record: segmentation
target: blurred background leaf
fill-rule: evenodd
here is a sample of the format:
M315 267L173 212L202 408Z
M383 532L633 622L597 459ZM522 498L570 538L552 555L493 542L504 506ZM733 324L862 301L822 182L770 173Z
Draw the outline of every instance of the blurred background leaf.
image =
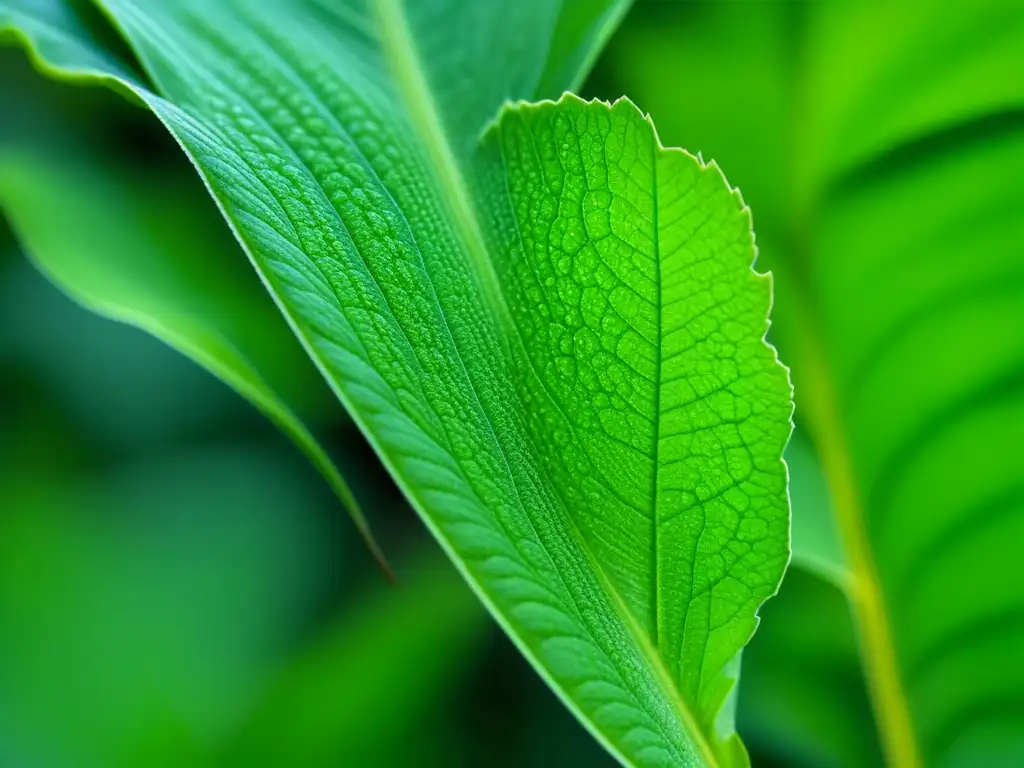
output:
M271 451L225 448L143 461L77 481L42 466L21 466L5 488L4 516L0 522L0 558L4 564L0 588L1 720L7 733L0 743L4 764L87 765L188 764L237 719L254 686L305 616L316 562L323 563L330 543L291 511L309 497L297 475Z
M831 582L844 591L849 589L851 576L836 525L832 495L812 443L801 429L793 434L784 456L790 471L790 492L792 515L792 561L794 565Z
M239 255L239 249L194 172L183 161L161 170L159 185L153 183L152 171L141 173L96 140L84 142L78 130L84 119L61 94L71 89L44 82L15 101L32 118L0 135L0 202L20 243L41 271L77 301L98 314L141 328L194 360L241 394L283 430L318 468L338 496L379 562L385 563L361 508L331 459L289 403L316 403L318 411L339 407L256 276ZM87 66L90 47L83 45L62 55L66 66ZM81 24L59 38L73 43L85 31ZM48 126L44 142L28 128L36 121ZM118 114L123 105L112 105L112 114ZM66 137L53 126L64 126ZM112 101L105 93L98 100Z
M405 571L406 588L369 590L357 605L287 666L242 725L218 763L242 766L260 764L318 766L355 765L399 765L414 753L417 765L448 765L465 746L451 742L451 731L444 728L443 715L452 708L460 686L466 683L488 622L485 611L440 553L433 553Z
M873 724L849 613L844 596L837 586L798 568L790 569L779 595L765 606L757 635L745 652L739 700L739 726L753 753L776 764L803 768L880 765L882 761L877 742L872 736Z

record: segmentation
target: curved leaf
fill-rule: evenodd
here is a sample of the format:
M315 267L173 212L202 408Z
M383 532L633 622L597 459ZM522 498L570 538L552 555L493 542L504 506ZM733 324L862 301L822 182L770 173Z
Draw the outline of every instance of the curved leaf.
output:
M731 765L746 762L728 706L742 647L755 629L757 607L776 590L789 555L786 469L780 458L791 428L787 375L764 340L770 283L751 269L754 251L748 210L717 169L682 151L662 149L650 123L627 100L611 105L574 99L507 106L489 127L483 124L506 96L536 99L554 72L575 70L549 58L551 50L588 60L589 52L550 38L561 28L578 38L580 13L600 28L610 13L603 4L466 5L478 48L460 46L435 5L290 3L105 2L162 94L138 91L185 149L304 345L451 558L526 656L600 741L624 762L641 765ZM482 85L473 99L453 74L472 71ZM535 55L523 54L522 40L538 47Z
M232 248L230 241L213 232L203 209L186 201L195 191L171 176L152 186L152 179L132 178L97 152L86 161L70 141L46 158L26 140L8 137L0 149L0 207L29 257L44 274L79 303L102 316L140 328L192 359L243 396L283 431L318 469L341 501L382 569L390 571L360 506L328 454L287 402L310 389L300 350L270 305L236 282L236 275L223 269L220 247ZM65 79L102 79L115 89L134 96L142 81L124 53L111 43L112 32L89 22L94 18L63 2L17 3L0 8L0 34L23 35L43 68ZM54 226L53 211L61 211L61 227Z
M177 198L116 176L110 167L83 166L64 150L62 160L34 158L28 153L10 151L0 155L0 205L27 254L40 270L78 302L99 315L143 329L201 365L239 393L276 424L314 464L337 494L382 567L388 568L355 497L324 449L277 391L297 391L296 368L302 371L306 363L291 353L293 342L275 316L232 281L234 276L216 268L219 255L210 247L221 240L203 238L204 219L175 203ZM54 226L53 212L60 210L61 226ZM185 231L192 235L187 243L175 239ZM275 378L277 387L268 384L264 371ZM159 220L148 214L159 210Z
M1020 702L1024 696L1024 598L1016 565L1024 518L1021 471L1024 466L1024 331L1024 77L1024 5L998 0L947 3L938 14L931 3L765 4L754 8L705 4L700 17L638 19L608 63L623 85L643 96L667 134L726 162L759 212L759 239L778 277L777 340L794 366L799 416L821 454L852 575L850 592L886 754L895 765L1006 765L1019 763L1024 743ZM683 111L676 99L681 78L697 100L718 99L719 110ZM735 134L740 117L728 105L742 103L743 113L760 115L757 129ZM771 218L760 202L791 185L792 195L776 201ZM772 84L754 92L750 82Z
M35 64L55 79L74 81L99 81L134 102L139 101L135 90L146 87L146 79L139 71L124 43L103 21L102 17L89 0L5 0L0 5L0 41L11 39L24 43Z

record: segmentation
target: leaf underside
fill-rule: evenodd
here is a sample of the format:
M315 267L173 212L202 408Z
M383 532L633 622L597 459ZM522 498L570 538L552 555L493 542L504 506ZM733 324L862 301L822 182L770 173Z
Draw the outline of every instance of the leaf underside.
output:
M331 8L315 3L111 2L103 4L152 77L156 92L136 90L182 145L307 350L443 547L518 646L589 729L623 762L639 765L741 764L747 760L726 705L737 672L739 652L755 630L757 606L775 592L789 556L789 513L782 451L790 433L791 395L786 372L764 340L771 297L769 280L751 270L755 254L748 210L717 168L679 150L662 149L651 123L627 100L610 104L575 99L509 104L485 127L500 104L491 94L469 99L445 74L503 63L502 33L514 20L580 29L538 8L486 11L481 61L468 61L424 4L407 13L397 2ZM574 68L515 52L509 71L485 69L480 81L508 78L500 93L536 100L554 75Z

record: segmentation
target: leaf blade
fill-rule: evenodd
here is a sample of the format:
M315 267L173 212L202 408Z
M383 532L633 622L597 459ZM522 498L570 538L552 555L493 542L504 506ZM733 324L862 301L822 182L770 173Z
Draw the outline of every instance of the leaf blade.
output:
M293 369L302 370L303 361L291 352L292 344L265 302L260 302L234 284L233 276L215 268L218 256L207 243L177 247L162 235L176 227L146 217L149 212L160 209L164 218L174 220L179 231L208 236L208 221L194 209L164 199L126 176L108 159L84 161L82 149L61 148L62 160L44 159L25 140L13 139L0 156L0 205L33 264L77 303L99 315L141 329L185 355L240 394L277 426L315 466L343 505L382 570L391 578L389 566L359 503L327 452L278 391L296 396L309 387ZM99 81L137 101L145 89L130 63L104 47L76 8L58 2L11 9L0 15L0 31L18 35L40 66L55 77L83 82ZM51 227L49 212L60 209L68 219L62 229ZM66 238L73 228L75 239Z
M611 54L618 87L643 93L665 132L682 141L722 160L752 197L768 258L779 280L774 336L794 365L799 422L813 437L833 486L846 485L837 507L861 561L846 588L857 612L885 614L881 645L872 691L887 690L877 716L893 763L1013 762L1021 723L1014 704L1022 688L1020 600L1010 589L1008 542L1019 539L1019 397L1022 237L1019 221L1022 81L998 74L1022 69L1019 6L998 1L952 4L939 16L925 3L801 7L709 8L701 19L638 14L627 44ZM703 113L678 109L677 78L684 77L696 98L719 104ZM741 103L763 117L752 132L732 109Z
M628 101L612 106L569 99L536 108L599 122L611 116L658 161L678 165L703 183L712 213L729 220L732 241L690 236L712 263L720 256L738 270L754 324L739 333L761 356L748 362L769 380L772 436L758 454L772 472L770 564L744 592L738 620L724 639L708 642L710 618L691 633L701 652L711 647L707 669L691 647L680 651L686 662L670 668L650 639L654 575L646 555L638 568L603 548L594 524L601 501L575 479L568 458L583 459L581 439L562 452L554 427L566 423L546 388L552 374L537 371L522 340L507 334L510 318L531 306L505 271L523 249L505 238L515 218L500 190L509 171L487 136L477 149L478 129L454 130L439 118L418 123L407 95L431 96L425 77L393 83L394 56L366 29L370 16L325 19L309 4L280 15L278 5L224 9L198 3L164 4L116 2L106 4L164 96L143 95L186 150L304 345L448 554L513 640L588 729L622 762L646 765L742 764L747 758L722 707L733 684L735 655L754 627L756 606L775 590L789 554L783 452L791 406L784 372L763 340L769 299L767 280L754 276L749 217L718 171L690 156L660 149L652 127ZM653 218L621 208L621 227L651 228ZM648 539L620 519L616 527L642 542ZM628 203L630 178L622 177L618 204ZM681 682L695 665L709 680ZM612 471L619 453L601 457L601 470ZM657 469L651 461L643 483L657 481ZM415 52L401 65L418 72ZM739 392L737 398L756 401L758 392ZM709 447L717 440L710 427L704 439ZM666 220L674 234L684 225Z

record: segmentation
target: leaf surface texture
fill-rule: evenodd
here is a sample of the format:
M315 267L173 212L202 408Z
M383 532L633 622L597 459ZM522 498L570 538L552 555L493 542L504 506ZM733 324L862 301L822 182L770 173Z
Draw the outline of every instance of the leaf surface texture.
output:
M609 52L610 71L651 109L664 135L723 161L758 213L759 244L778 281L774 338L793 367L799 421L816 446L833 493L839 527L852 577L849 594L863 632L865 662L888 758L897 765L1010 764L1020 760L1024 682L1024 601L1017 564L1024 520L1021 469L1024 465L1024 184L1024 8L1017 2L946 3L941 14L923 2L757 6L706 6L702 21L638 15ZM718 110L679 110L675 85L682 77L698 100L717 99ZM739 102L763 116L756 131L739 130L731 106Z
M459 5L474 22L473 46L443 22L463 17L444 4L380 4L140 2L103 3L153 79L156 92L138 91L184 147L303 344L435 535L506 631L575 713L621 761L639 765L742 764L746 759L726 704L738 670L738 653L755 629L757 606L775 592L789 556L786 470L780 456L790 433L791 398L786 373L765 341L771 283L751 269L755 255L749 213L716 166L660 145L651 123L629 102L585 102L574 98L500 106L505 98L535 100L573 84L618 9L596 4ZM526 40L538 50L529 56L508 40Z

